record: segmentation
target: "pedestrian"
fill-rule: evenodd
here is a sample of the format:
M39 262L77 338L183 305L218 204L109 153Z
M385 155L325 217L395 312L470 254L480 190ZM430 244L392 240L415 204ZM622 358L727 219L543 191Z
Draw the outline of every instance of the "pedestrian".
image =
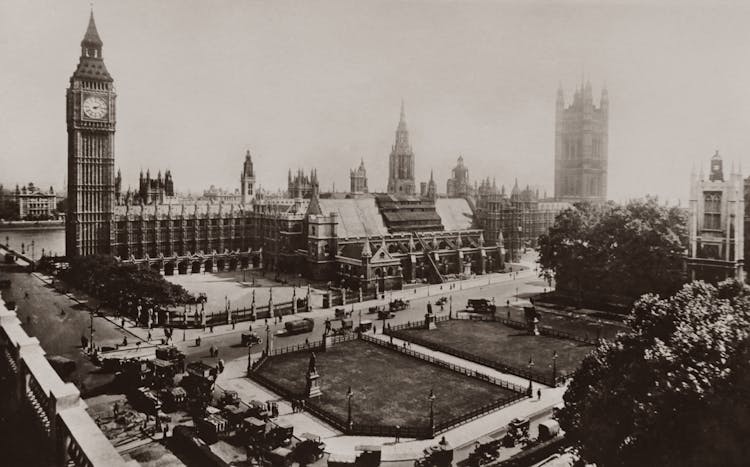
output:
M537 389L537 392L538 400L542 399L541 398L541 389Z
M83 335L82 335L80 340L81 342L81 348L84 349L87 347L87 338Z
M128 344L127 336L124 336L123 339L122 346L127 346Z
M163 438L166 439L168 434L169 425L165 423L163 430Z
M150 330L149 330L147 334L147 341L151 341L152 337L152 334Z
M213 324L211 325L210 326L210 332L212 333L214 332L214 328Z
M118 402L115 402L113 406L113 413L115 418L118 416L119 412L119 406Z
M122 318L121 321L121 327L124 328L125 326L125 318Z
M196 339L196 346L200 346L201 344L201 338L199 335Z

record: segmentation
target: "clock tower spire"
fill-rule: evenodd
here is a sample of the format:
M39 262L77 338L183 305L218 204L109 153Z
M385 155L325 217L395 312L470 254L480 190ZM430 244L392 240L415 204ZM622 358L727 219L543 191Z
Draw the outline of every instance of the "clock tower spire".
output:
M102 53L103 43L99 35L92 10L85 34L81 43L81 56L66 93L66 116L68 139L68 209L66 219L66 254L70 257L82 255L110 254L110 247L114 242L112 227L115 196L114 154L115 108L116 95L112 79L105 66Z

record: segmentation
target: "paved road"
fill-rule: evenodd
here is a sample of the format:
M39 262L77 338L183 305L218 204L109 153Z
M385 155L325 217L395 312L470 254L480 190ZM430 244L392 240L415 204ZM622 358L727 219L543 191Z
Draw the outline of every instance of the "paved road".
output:
M78 370L68 379L77 383L83 383L85 389L104 384L111 380L111 375L99 373L83 352L81 348L81 335L89 337L90 313L79 306L67 296L60 294L34 276L25 272L11 271L4 267L0 267L0 279L11 279L11 288L2 290L2 297L6 302L15 301L17 307L16 311L24 329L31 336L37 337L48 356L57 355L64 356L76 362ZM96 342L109 343L120 342L126 334L130 340L134 337L101 318L94 318L94 334Z
M423 320L428 300L433 302L440 296L453 295L453 311L464 308L469 297L494 297L498 304L503 303L507 300L513 301L517 292L520 296L542 292L546 284L533 277L523 277L519 275L518 279L512 281L464 290L454 290L449 293L445 284L443 294L411 300L409 308L396 313L394 318L386 321L392 325L401 324L411 321ZM216 329L217 335L203 334L200 347L196 347L193 339L182 342L181 331L175 331L176 345L187 354L189 361L203 360L208 363L216 361L208 355L211 344L219 348L219 357L226 361L247 355L247 349L240 345L240 334L248 329L249 323L238 323L235 332L226 333L227 325L220 330ZM315 322L313 332L285 337L274 337L273 344L276 348L302 344L306 339L314 341L322 338L325 320L334 316L334 311L323 313L316 311L309 314ZM355 311L353 315L354 325L358 325L360 320L371 320L381 333L383 320L377 320L377 315ZM251 348L252 353L260 353L265 347L266 334L264 321L257 321L251 324L264 340L264 344ZM273 323L273 319L268 321L271 334L284 327L283 323ZM439 307L432 307L439 316L448 314L450 307L446 304L442 312Z
M89 390L103 385L111 380L112 375L100 373L81 350L81 335L89 336L90 314L67 296L60 294L33 275L22 272L13 272L0 268L0 278L11 278L12 288L3 291L3 299L17 302L17 311L27 333L38 338L49 355L61 355L77 362L78 369L69 379ZM518 279L460 291L458 282L450 293L448 284L443 286L443 292L427 297L412 299L408 309L396 313L395 317L387 321L393 325L423 319L428 301L434 302L439 295L452 296L454 310L464 308L467 299L473 297L495 297L496 303L501 304L519 294L537 293L542 291L545 284L530 271L519 273ZM181 330L175 330L174 337L175 345L186 353L188 361L203 360L212 364L218 359L209 357L209 349L212 344L219 349L219 357L226 361L247 355L247 348L240 345L240 335L252 323L239 323L233 332L229 326L216 327L216 334L203 333L201 346L195 346L194 336L198 331L188 331L184 342ZM98 345L111 345L121 342L126 336L131 344L138 340L133 334L145 337L147 331L127 325L124 330L119 324L97 316L94 320L94 339ZM333 317L334 311L316 310L306 315L315 320L314 330L310 333L285 337L273 337L274 347L283 347L321 339L325 320ZM362 320L372 320L380 333L383 323L376 315L356 311L353 316L355 326ZM257 321L251 325L265 339L265 322ZM272 335L285 325L269 320L269 328ZM439 307L433 307L438 315L449 313L447 303L442 312ZM152 333L154 338L163 337L163 331L156 328ZM251 348L252 353L259 353L264 349L265 344Z

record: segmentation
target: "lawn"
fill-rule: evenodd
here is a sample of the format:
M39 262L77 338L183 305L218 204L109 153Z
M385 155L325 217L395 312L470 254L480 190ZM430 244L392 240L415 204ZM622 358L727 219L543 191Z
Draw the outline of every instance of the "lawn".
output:
M565 312L559 312L555 313L549 312L542 306L537 305L536 308L541 313L540 326L566 332L583 338L594 339L598 337L605 338L612 338L619 332L624 332L628 330L626 326L605 320L598 322L573 313L567 315L559 314ZM524 312L516 309L511 309L510 319L518 321L525 321ZM507 309L504 306L498 307L497 316L507 318Z
M432 387L436 396L434 407L436 424L498 400L505 400L516 395L512 391L402 354L375 344L355 340L338 344L316 355L320 384L323 394L317 402L318 406L342 420L347 418L347 390L350 385L354 394L352 401L352 415L354 423L393 426L427 426L429 422L429 392ZM262 375L302 396L305 389L309 355L308 351L270 357L259 371Z
M509 327L498 322L486 321L452 320L438 323L436 330L411 329L398 331L397 336L408 340L411 335L416 337L489 360L506 364L513 367L526 369L530 359L533 358L534 364L532 372L547 378L552 377L552 358L554 351L558 352L557 365L558 375L571 373L577 368L580 362L593 347L571 340L542 336L530 336L523 331Z

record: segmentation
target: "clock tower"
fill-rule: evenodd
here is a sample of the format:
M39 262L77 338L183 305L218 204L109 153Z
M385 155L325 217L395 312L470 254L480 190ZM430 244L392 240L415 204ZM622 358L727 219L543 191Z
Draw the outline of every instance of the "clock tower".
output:
M70 80L66 95L68 146L68 205L66 219L66 253L68 257L99 254L110 254L114 231L113 218L115 187L114 157L115 109L115 92L112 79L107 70L102 57L102 42L97 31L92 10L86 32L81 44L81 54L78 65Z

